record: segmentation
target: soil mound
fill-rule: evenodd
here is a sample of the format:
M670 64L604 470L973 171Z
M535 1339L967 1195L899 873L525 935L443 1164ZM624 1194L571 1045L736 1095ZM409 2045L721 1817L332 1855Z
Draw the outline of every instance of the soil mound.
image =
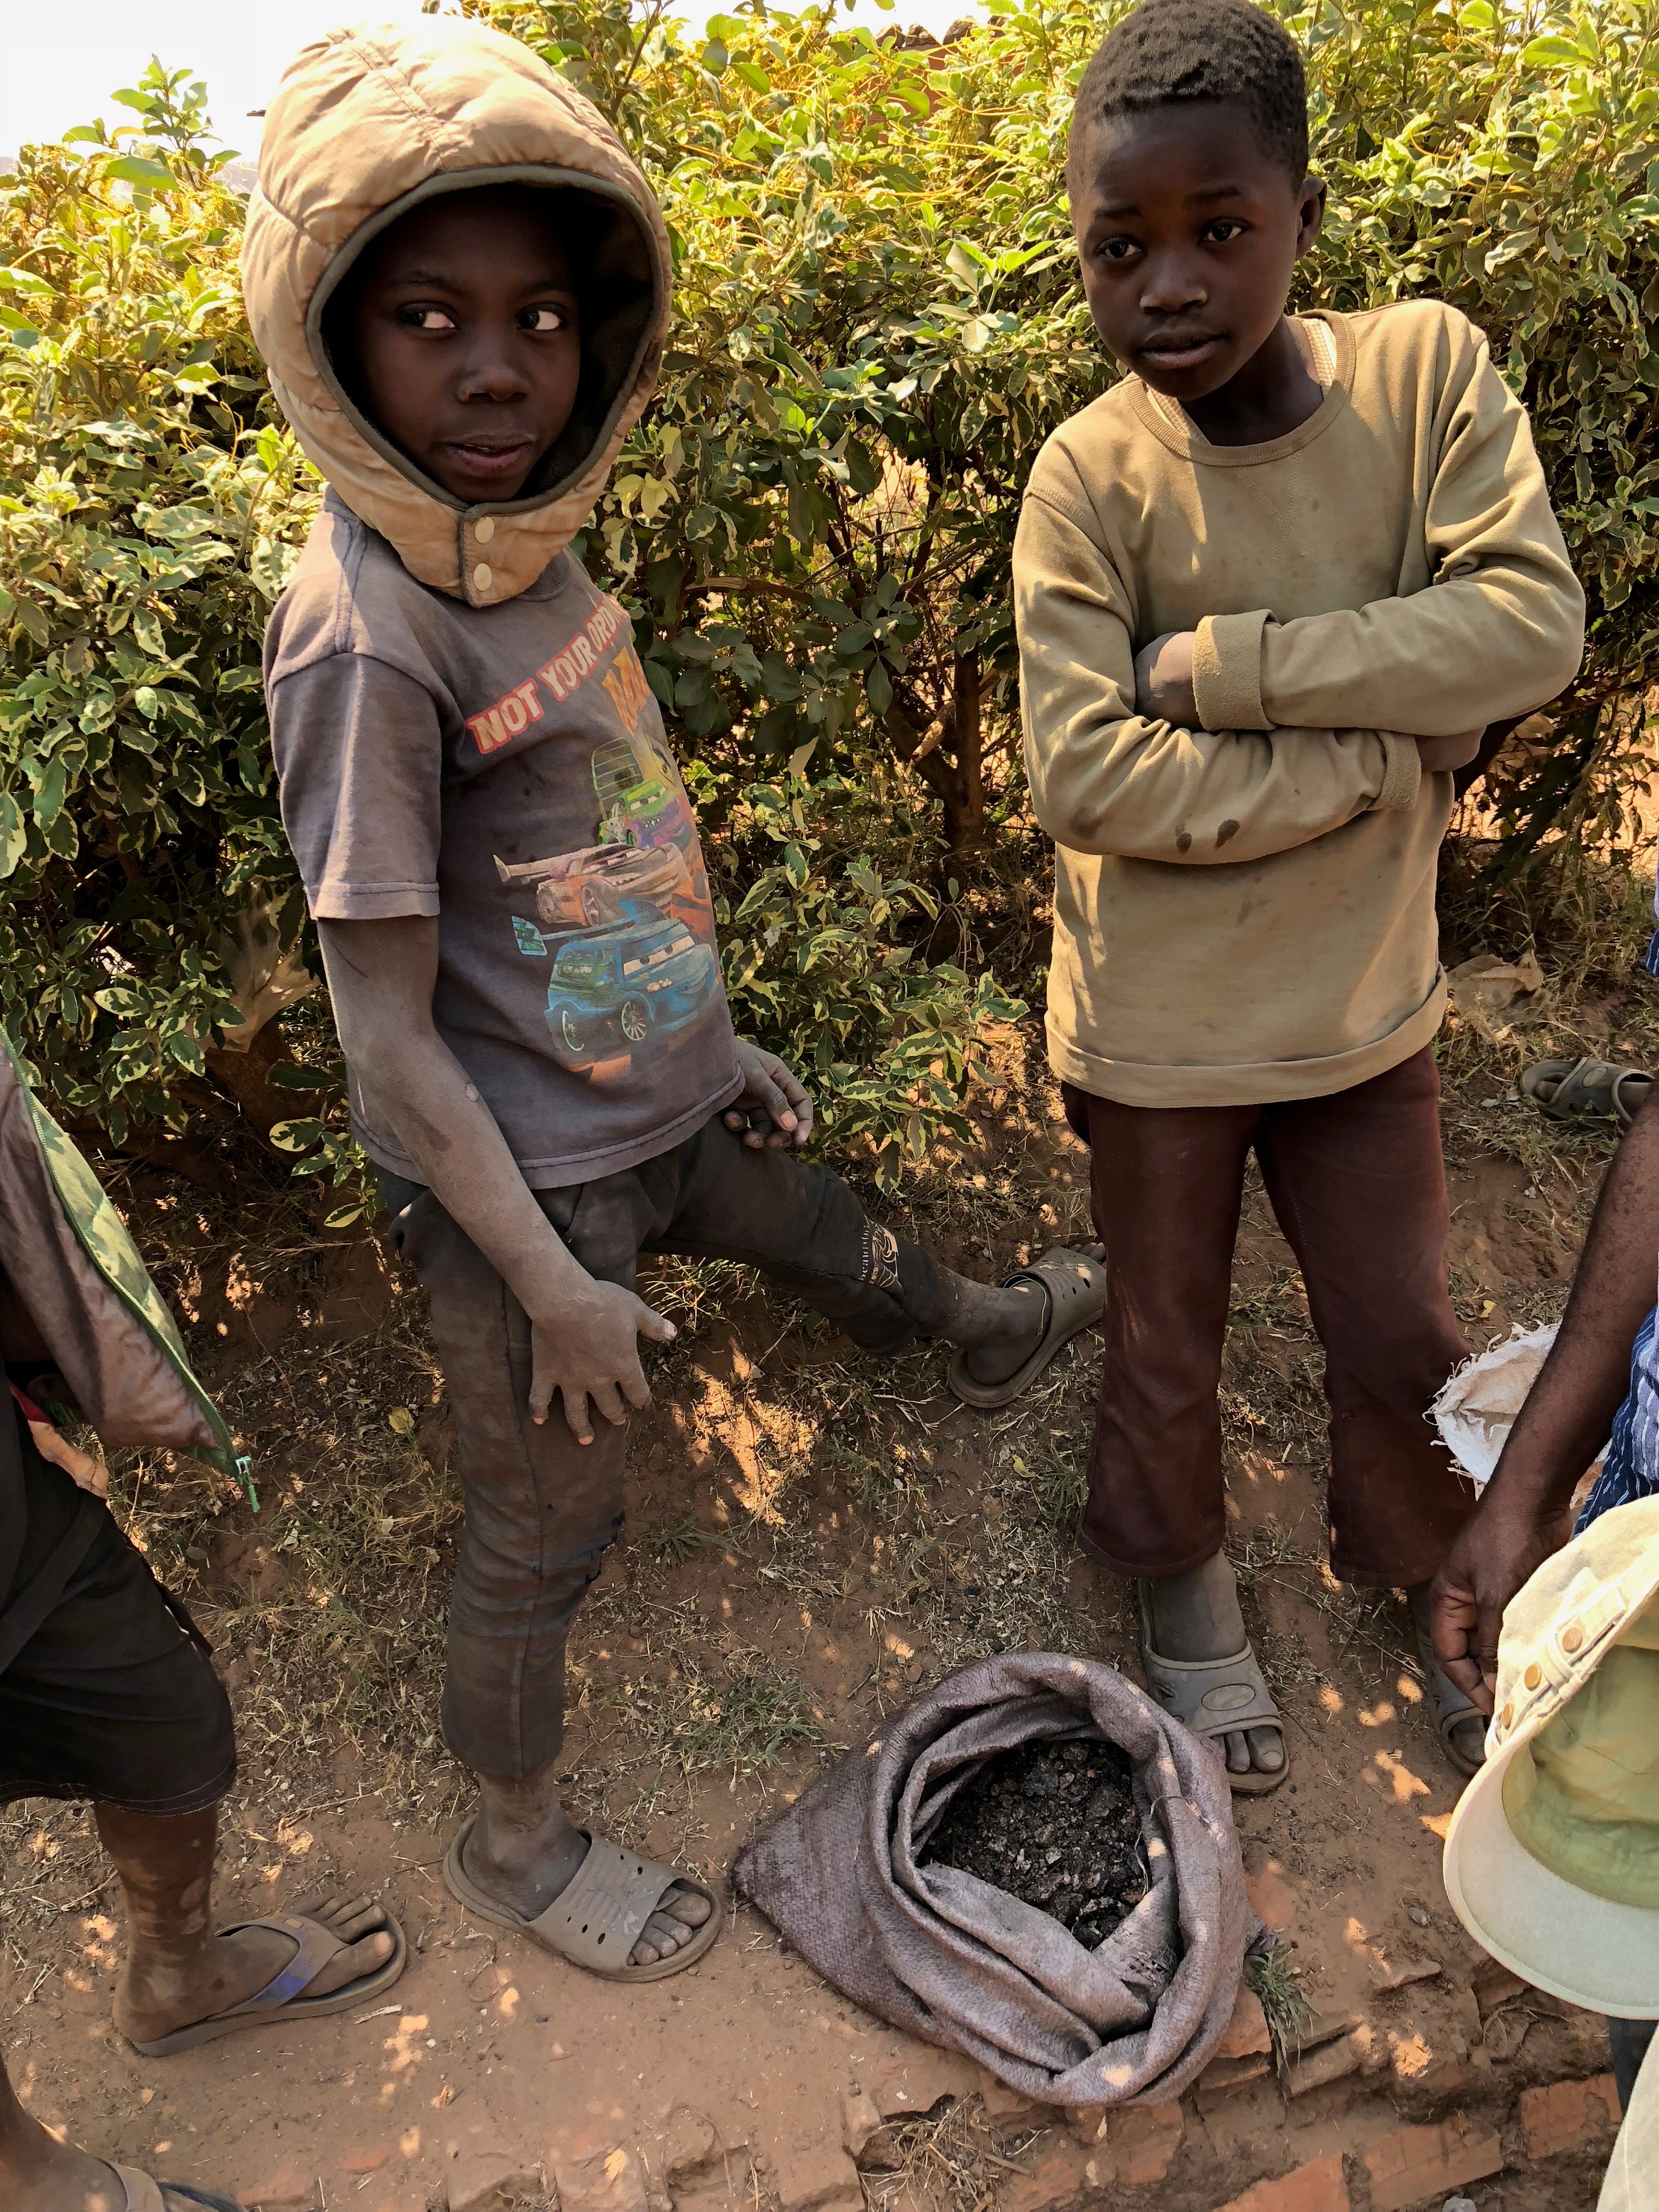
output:
M1146 1895L1149 1884L1128 1757L1116 1747L1099 1741L1037 1741L997 1753L952 1797L920 1862L940 1862L987 1881L1058 1919L1087 1949L1097 1948Z

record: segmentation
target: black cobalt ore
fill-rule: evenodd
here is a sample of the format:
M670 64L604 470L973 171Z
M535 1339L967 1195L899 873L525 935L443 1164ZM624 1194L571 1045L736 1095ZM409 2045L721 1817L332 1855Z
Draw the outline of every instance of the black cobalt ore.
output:
M1057 1918L1086 1948L1094 1949L1107 1938L1147 1893L1148 1882L1129 1759L1115 1746L1095 1741L1036 1741L995 1754L955 1794L922 1854L921 1863L939 1862L973 1875Z

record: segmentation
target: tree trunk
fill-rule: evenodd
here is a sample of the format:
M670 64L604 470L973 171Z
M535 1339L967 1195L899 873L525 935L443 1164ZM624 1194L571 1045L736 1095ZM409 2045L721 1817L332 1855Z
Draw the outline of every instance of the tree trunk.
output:
M977 653L957 655L952 662L950 697L935 740L925 743L918 716L927 710L908 698L893 700L884 719L896 756L926 783L940 803L943 816L946 862L966 863L976 859L982 847L985 819L981 667Z
M951 859L968 860L976 855L983 841L985 806L984 802L981 671L977 652L957 656L953 665L952 697L956 775L954 793L945 805L948 851Z
M264 1024L243 1053L209 1045L204 1051L209 1076L216 1086L234 1101L245 1122L268 1144L271 1129L279 1123L306 1115L310 1109L301 1095L270 1081L270 1070L287 1057L279 1020L272 1019Z

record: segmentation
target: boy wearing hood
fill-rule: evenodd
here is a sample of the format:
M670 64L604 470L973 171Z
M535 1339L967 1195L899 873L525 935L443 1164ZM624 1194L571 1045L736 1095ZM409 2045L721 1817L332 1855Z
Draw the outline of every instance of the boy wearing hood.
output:
M350 1080L354 1128L377 1168L397 1246L423 1279L456 1424L466 1512L449 1618L444 1737L479 1779L480 1810L451 1845L445 1875L468 1908L609 1978L648 1980L692 1963L719 1929L712 1892L571 1826L555 1789L569 1622L621 1525L626 1410L648 1402L637 1343L676 1334L634 1291L641 1249L749 1261L879 1352L932 1334L963 1346L986 1386L1021 1385L1100 1307L1103 1275L1089 1255L1053 1253L1000 1291L963 1280L866 1218L842 1182L789 1157L811 1134L811 1103L781 1061L732 1036L696 828L624 614L567 551L653 389L670 306L668 237L650 190L597 111L517 42L454 18L412 26L331 33L301 53L270 107L243 260L250 316L280 401L331 490L268 633L265 680L284 820L318 928Z

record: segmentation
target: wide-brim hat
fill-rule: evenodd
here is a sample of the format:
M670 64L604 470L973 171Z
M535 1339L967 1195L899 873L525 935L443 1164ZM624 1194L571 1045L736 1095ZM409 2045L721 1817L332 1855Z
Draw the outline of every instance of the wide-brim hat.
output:
M1620 2018L1659 2017L1659 1496L1610 1510L1540 1569L1507 1608L1500 1641L1496 1705L1483 1766L1464 1790L1447 1833L1443 1870L1449 1898L1462 1923L1485 1950L1528 1983L1577 2006Z

